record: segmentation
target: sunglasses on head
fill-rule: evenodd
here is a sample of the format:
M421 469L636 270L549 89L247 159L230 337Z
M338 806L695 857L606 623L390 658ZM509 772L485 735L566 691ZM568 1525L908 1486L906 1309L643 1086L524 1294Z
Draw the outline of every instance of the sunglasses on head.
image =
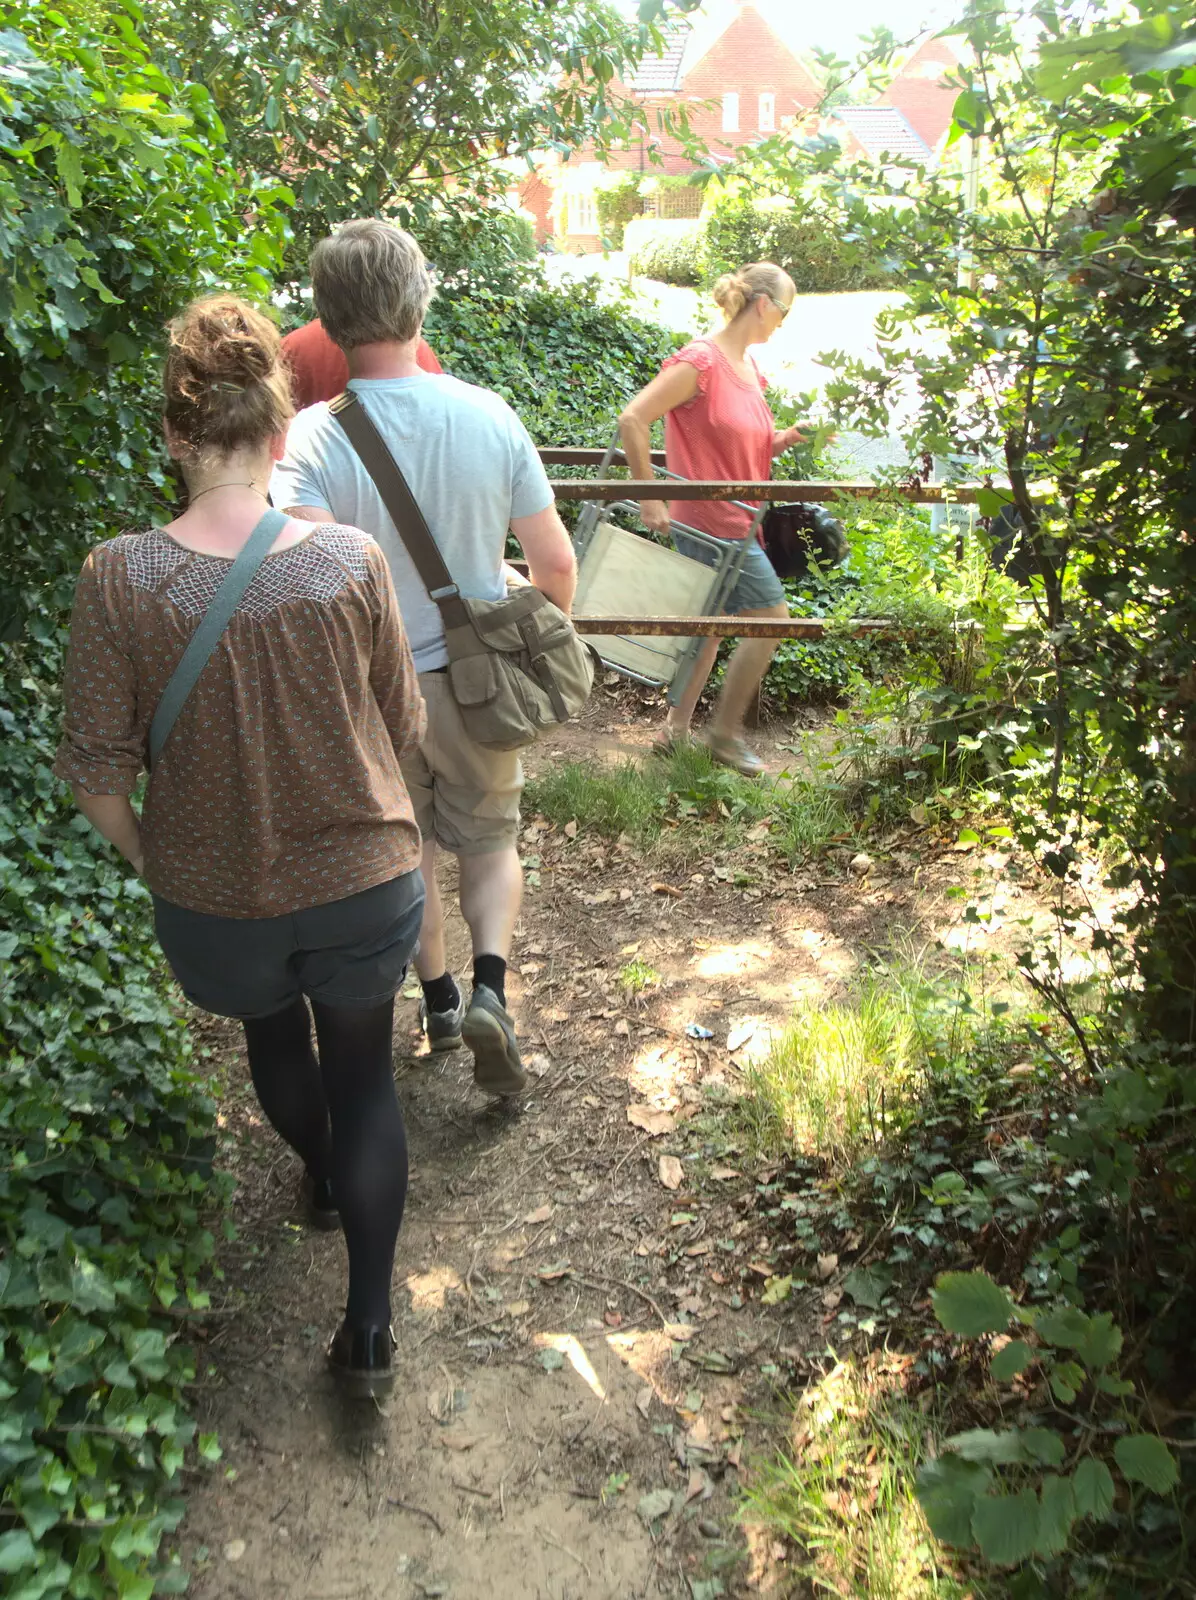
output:
M786 318L792 308L792 301L788 304L783 303L770 294L765 297L768 298L780 314L783 321Z

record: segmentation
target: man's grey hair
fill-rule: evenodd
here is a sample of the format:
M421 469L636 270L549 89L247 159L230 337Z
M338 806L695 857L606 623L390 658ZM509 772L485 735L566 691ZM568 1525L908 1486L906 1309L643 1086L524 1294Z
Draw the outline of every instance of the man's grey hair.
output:
M342 350L377 342L408 341L417 336L435 291L434 279L417 241L399 227L378 218L347 221L333 235L319 242L311 253L310 268L316 313L329 336Z

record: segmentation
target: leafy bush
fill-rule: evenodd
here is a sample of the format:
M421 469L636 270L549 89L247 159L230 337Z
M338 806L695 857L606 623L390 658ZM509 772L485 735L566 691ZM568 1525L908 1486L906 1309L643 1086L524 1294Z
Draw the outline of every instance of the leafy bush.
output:
M13 635L21 609L36 604L36 587L58 570L74 570L97 535L146 518L165 485L155 403L150 397L164 322L194 291L232 280L264 299L280 236L272 212L279 195L249 195L215 158L223 137L208 94L193 85L176 86L151 63L132 29L141 15L133 4L106 12L81 0L66 0L57 11L19 0L5 7L7 31L0 33L0 317L0 550L7 586L0 622Z
M92 835L49 770L57 734L60 643L51 624L34 619L35 648L0 645L0 927L0 959L6 975L0 991L0 1559L10 1596L149 1596L160 1542L182 1515L174 1490L194 1431L184 1387L195 1375L190 1351L176 1341L187 1310L208 1304L199 1280L214 1251L203 1214L222 1191L212 1183L214 1109L191 1070L187 1032L167 1001L153 934L148 891ZM203 1439L201 1451L218 1455L214 1439Z
M1012 1427L971 1429L946 1439L944 1453L923 1464L918 1474L918 1493L932 1531L947 1545L978 1550L995 1567L1014 1568L1063 1553L1081 1521L1105 1522L1113 1518L1119 1494L1109 1463L1115 1464L1125 1485L1168 1497L1180 1480L1174 1455L1157 1433L1138 1431L1134 1385L1120 1377L1116 1364L1124 1338L1109 1312L1089 1315L1070 1304L1026 1309L1016 1305L1008 1291L982 1272L948 1272L939 1277L932 1298L937 1319L948 1332L970 1340L1000 1334L1005 1340L988 1367L995 1384L1016 1386L1009 1408L1019 1420ZM1068 1426L1065 1430L1040 1424L1056 1407ZM1011 1321L1034 1339L1004 1337ZM1083 1427L1073 1427L1076 1403L1084 1409ZM1111 1436L1112 1449L1101 1448Z
M214 1251L202 1212L222 1192L211 1176L213 1109L192 1073L187 1034L167 1003L144 888L96 842L49 769L57 734L62 615L83 549L122 526L150 520L165 488L154 381L163 321L196 291L229 281L265 297L278 242L270 197L248 193L219 161L221 129L205 90L171 82L149 61L135 33L140 11L67 0L57 9L9 3L0 40L0 537L9 642L0 646L0 1239L0 1566L10 1597L141 1597L183 1584L157 1553L182 1512L174 1491L194 1431L183 1388L194 1375L190 1354L176 1340L188 1309L207 1304L199 1279Z
M449 373L495 390L513 406L538 444L607 445L624 402L655 375L662 361L682 342L679 337L600 300L598 284L588 281L554 289L535 276L519 291L471 277L465 286L432 302L425 334Z
M642 218L627 224L624 235L625 245L630 254L630 265L632 273L666 283L684 286L694 286L699 282L701 274L701 224L697 221Z
M726 192L712 201L703 215L699 281L709 286L720 276L751 262L766 260L779 264L792 278L799 293L821 293L889 287L891 279L877 264L861 260L843 241L844 221L827 203L784 199L762 199L745 192Z
M601 238L604 248L618 250L623 248L626 224L643 213L644 205L638 173L622 178L617 184L596 190L596 206Z

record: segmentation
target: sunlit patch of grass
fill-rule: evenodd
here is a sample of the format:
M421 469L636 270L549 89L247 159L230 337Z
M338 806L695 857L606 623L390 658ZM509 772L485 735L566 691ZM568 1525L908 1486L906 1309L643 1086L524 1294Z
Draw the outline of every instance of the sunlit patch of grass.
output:
M562 827L575 820L579 827L613 837L624 835L642 849L653 845L667 826L677 846L696 843L733 848L742 843L752 828L765 823L768 843L791 864L817 853L834 840L849 839L852 828L837 794L831 787L804 779L752 780L714 762L703 746L691 743L641 765L628 761L614 767L589 760L555 765L526 785L524 806Z
M847 1163L896 1127L913 1102L924 1052L916 1018L905 996L886 984L866 980L851 999L797 1015L767 1057L748 1068L736 1118L763 1153L774 1155L798 1152Z
M619 970L618 979L625 991L632 997L636 997L648 988L658 985L662 975L646 963L636 958L627 962Z
M959 1582L943 1567L914 1495L914 1476L928 1446L928 1416L901 1393L901 1373L909 1358L877 1355L863 1366L844 1361L806 1391L797 1405L787 1449L751 1466L740 1518L790 1540L797 1548L796 1572L815 1593L864 1600L961 1600L977 1591Z
M590 829L613 838L625 834L637 843L646 844L659 834L667 798L658 772L629 761L611 767L590 760L557 764L526 784L523 804L526 811L539 813L560 827L576 820L580 828Z

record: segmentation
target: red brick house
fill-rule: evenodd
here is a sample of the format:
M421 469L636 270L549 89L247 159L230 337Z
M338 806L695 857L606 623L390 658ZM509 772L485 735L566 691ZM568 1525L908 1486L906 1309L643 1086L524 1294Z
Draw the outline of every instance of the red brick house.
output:
M930 167L941 156L959 89L949 81L961 61L949 40L932 37L923 40L879 98L873 103L838 107L831 115L831 127L840 133L849 152L862 153L878 161L887 156L916 160Z
M815 106L822 92L809 67L752 5L731 0L714 0L698 18L677 22L666 31L666 46L658 56L644 57L634 80L622 87L643 107L644 119L637 136L599 162L590 151L580 150L554 170L541 170L537 179L553 185L556 197L555 231L574 251L600 248L594 197L604 173L638 171L646 174L681 174L697 168L677 138L659 130L659 111L686 108L691 129L704 141L713 157L729 159L742 149L789 126ZM521 200L528 207L537 178L529 178L521 188ZM549 231L538 215L538 230Z

